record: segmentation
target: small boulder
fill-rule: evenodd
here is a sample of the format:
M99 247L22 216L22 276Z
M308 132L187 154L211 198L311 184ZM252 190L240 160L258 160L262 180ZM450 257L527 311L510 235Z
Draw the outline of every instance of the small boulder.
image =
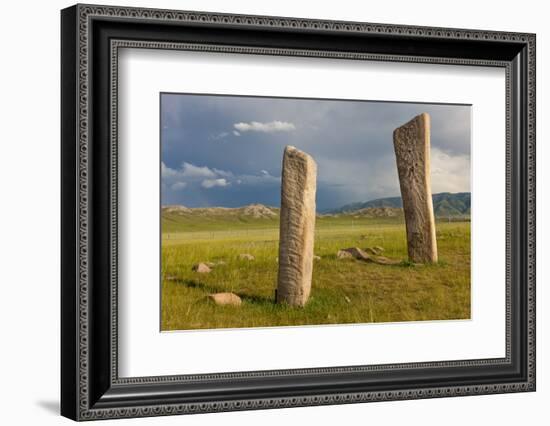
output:
M339 250L337 253L337 257L338 259L353 258L352 254L344 250Z
M313 258L315 260L321 260L321 257L317 255L314 255Z
M211 268L205 263L201 263L203 262L197 264L192 267L192 270L199 273L209 273L211 272Z
M221 305L240 306L242 302L240 297L234 293L229 292L219 293L210 294L206 297L217 305Z
M380 256L376 255L372 250L364 251L356 247L353 247L345 249L339 250L338 255L339 258L343 258L350 257L360 260L374 263L384 265L393 265L401 263L399 260L387 258L388 257Z
M164 277L165 281L176 281L178 278L176 276L170 275L168 275Z
M346 249L340 250L347 253L352 257L359 260L368 260L370 256L369 255L369 254L359 248L355 247L351 247Z
M253 255L246 253L242 254L239 254L239 259L242 260L253 260L256 258Z
M366 252L372 255L380 255L384 250L383 248L378 246L373 246L375 247L368 247L363 250Z

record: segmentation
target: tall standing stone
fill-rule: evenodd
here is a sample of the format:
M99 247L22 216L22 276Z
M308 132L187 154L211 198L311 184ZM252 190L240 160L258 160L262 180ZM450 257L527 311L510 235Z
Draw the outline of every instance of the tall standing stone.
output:
M316 207L315 202L317 165L311 156L291 146L287 146L284 150L281 193L280 227L278 283L276 297L278 303L285 302L293 306L304 306L310 295L314 253L313 249L314 241Z
M430 116L426 113L422 113L394 131L393 139L398 171L406 225L408 250L409 259L413 262L424 263L437 262L438 258L434 215L431 189L430 166Z

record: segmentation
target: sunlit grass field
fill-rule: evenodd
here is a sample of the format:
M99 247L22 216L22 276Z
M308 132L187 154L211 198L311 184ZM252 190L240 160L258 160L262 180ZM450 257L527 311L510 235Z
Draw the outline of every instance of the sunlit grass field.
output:
M221 221L208 221L191 226L180 226L163 223L162 246L162 330L175 330L306 325L460 319L470 319L470 222L440 222L436 223L439 263L431 265L413 265L407 262L405 227L401 218L362 218L353 220L348 217L322 217L317 220L315 240L315 254L322 258L314 263L311 297L304 309L274 303L278 264L278 219L258 219L247 222L225 223ZM404 261L397 265L380 265L352 259L337 259L336 254L340 248L383 246L385 256ZM233 292L242 298L241 306L219 306L207 300L206 295L218 292ZM201 262L215 262L222 260L226 264L214 266L211 273L202 274L192 271L192 265ZM254 256L255 260L239 260L239 254L248 253Z

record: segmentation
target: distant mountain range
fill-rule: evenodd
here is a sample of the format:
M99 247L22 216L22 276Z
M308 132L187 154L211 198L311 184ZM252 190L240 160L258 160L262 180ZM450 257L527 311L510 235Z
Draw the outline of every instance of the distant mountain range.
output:
M273 228L278 227L279 219L279 209L258 204L252 204L246 206L233 208L223 207L207 207L191 208L181 205L170 205L162 206L161 212L162 226L162 232L198 231L211 230L244 229L249 229L255 226L264 226L270 222Z
M167 205L162 207L162 218L169 223L171 221L180 222L188 220L195 221L215 220L247 222L256 219L278 220L280 212L279 208L257 204L252 204L246 206L233 208L223 207L209 207L189 208L182 205ZM402 208L390 207L382 206L384 207L369 207L335 213L326 213L318 212L317 217L343 217L347 216L373 218L402 217L403 213Z
M197 227L213 227L218 226L222 230L224 226L247 225L268 221L272 222L276 225L279 219L279 208L257 204L253 204L234 208L220 207L209 207L191 208L181 205L167 205L162 207L163 230L176 230L183 226L187 229L193 229ZM334 210L316 213L319 218L337 217L368 218L402 218L403 214L401 197L392 197L348 204ZM438 217L470 217L470 193L439 193L433 195L434 214Z
M164 217L179 216L188 216L219 217L247 217L255 219L277 217L279 213L277 208L267 206L260 204L251 204L246 206L233 208L225 207L209 207L189 208L182 205L167 205L162 207L162 214Z
M450 193L446 192L444 193L432 194L433 206L435 215L440 217L461 216L469 216L471 205L471 193L467 192L459 193ZM402 208L402 201L401 197L391 197L387 198L383 198L362 202L357 202L345 205L340 208L324 212L330 214L350 214L364 209L379 208Z

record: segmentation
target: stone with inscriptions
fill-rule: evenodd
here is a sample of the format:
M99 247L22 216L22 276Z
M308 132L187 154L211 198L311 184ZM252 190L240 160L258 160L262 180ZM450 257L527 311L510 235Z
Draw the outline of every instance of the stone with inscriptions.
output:
M431 189L430 168L430 116L426 113L422 113L394 131L393 138L406 226L408 253L409 258L412 262L423 263L437 262L438 258L434 215Z
M315 195L316 191L317 165L311 156L291 146L287 146L284 150L281 193L279 257L279 267L276 299L278 303L287 303L292 306L304 306L309 298L311 287L314 254L313 250L316 213Z

